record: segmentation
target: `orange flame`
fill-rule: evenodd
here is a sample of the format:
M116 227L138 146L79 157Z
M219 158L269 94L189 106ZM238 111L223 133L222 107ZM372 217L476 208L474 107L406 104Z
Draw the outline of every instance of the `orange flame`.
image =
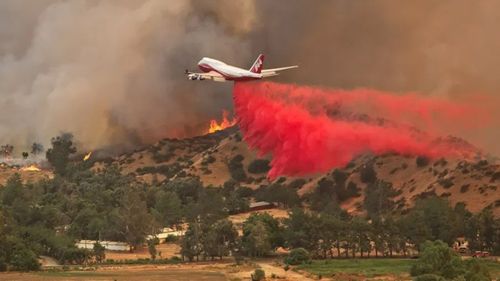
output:
M35 165L33 163L32 165L24 167L21 168L21 172L22 171L37 172L42 170Z
M90 152L84 156L83 161L85 161L89 160L92 154L92 151Z
M223 117L221 123L218 123L217 120L214 119L210 120L210 126L208 130L208 133L213 133L224 129L235 125L237 121L235 118L229 119L228 120L229 112L225 110L223 112Z

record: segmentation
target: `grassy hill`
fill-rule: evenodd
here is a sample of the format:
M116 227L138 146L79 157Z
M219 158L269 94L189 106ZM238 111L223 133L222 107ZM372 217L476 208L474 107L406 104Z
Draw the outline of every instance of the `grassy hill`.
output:
M397 202L395 208L404 209L412 206L416 199L432 195L448 198L452 205L461 202L465 203L468 209L474 212L479 211L487 206L494 205L494 214L500 216L500 193L498 189L500 181L500 164L496 161L478 157L474 160L455 158L427 159L423 157L414 157L390 154L380 156L364 155L354 160L346 167L324 174L319 174L301 178L283 177L273 181L292 188L296 188L299 195L304 196L316 189L320 181L337 181L335 174L340 172L345 178L345 184L355 190L355 194L339 200L342 208L355 213L363 212L363 193L370 181L362 177L363 172L372 168L378 179L391 183L396 194L393 201ZM145 148L96 162L93 169L99 169L107 165L115 164L120 166L123 173L135 176L137 180L149 183L159 183L178 177L194 176L199 178L205 185L218 187L231 180L253 189L272 184L266 177L266 159L262 159L245 144L236 126L222 131L187 139L164 139ZM461 145L468 145L462 141L455 139L449 139Z

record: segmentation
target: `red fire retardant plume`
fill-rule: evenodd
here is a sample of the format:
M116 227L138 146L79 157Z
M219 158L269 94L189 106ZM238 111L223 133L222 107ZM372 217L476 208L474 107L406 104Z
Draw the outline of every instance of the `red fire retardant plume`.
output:
M336 167L342 167L362 153L369 152L377 155L390 152L408 155L423 155L432 158L459 153L456 148L436 140L431 134L423 133L415 128L412 123L422 123L425 129L432 131L432 120L439 119L452 122L461 117L473 113L470 109L441 100L420 97L413 94L399 96L392 94L362 89L349 91L337 90L330 90L268 82L236 82L234 88L235 112L245 141L262 155L272 154L271 169L267 175L272 179L280 175L297 176L328 171Z

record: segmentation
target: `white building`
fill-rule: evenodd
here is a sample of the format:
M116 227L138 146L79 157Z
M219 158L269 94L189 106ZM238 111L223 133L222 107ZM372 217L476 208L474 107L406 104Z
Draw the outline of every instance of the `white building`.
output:
M130 251L131 247L128 243L124 242L110 241L99 241L99 242L106 250L113 251ZM76 242L76 244L75 244L77 248L86 249L90 249L90 250L94 248L94 244L98 241L94 240L81 240Z
M184 235L185 233L185 231L181 230L174 230L170 228L166 227L168 228L163 228L161 232L156 235L149 235L145 238L148 240L156 238L158 238L160 243L162 243L166 240L168 236L172 236L179 237Z

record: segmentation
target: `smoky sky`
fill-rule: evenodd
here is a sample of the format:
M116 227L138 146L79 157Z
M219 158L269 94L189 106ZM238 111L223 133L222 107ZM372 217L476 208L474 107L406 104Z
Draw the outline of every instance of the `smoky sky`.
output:
M265 68L299 64L300 69L284 72L276 81L336 88L371 88L400 93L413 92L449 99L468 98L478 94L487 96L486 111L498 106L500 57L496 53L500 46L500 39L497 34L500 18L500 3L496 1L391 1L227 0L221 1L189 0L86 0L57 1L53 0L5 0L0 2L0 141L22 147L36 141L47 143L51 137L63 131L72 132L83 148L92 149L104 146L154 142L163 137L180 137L196 135L203 131L210 118L219 118L222 110L232 108L231 83L192 82L185 79L184 69L196 70L196 63L203 55L248 68L259 53L266 54ZM500 152L496 144L498 119L493 116L493 124L471 132L455 132L489 151Z

